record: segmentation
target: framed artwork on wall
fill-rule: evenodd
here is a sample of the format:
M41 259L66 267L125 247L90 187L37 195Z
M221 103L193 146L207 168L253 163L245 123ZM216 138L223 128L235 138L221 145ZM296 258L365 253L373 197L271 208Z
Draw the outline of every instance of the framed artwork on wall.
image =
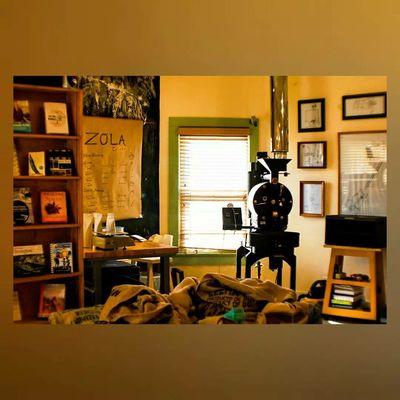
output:
M327 159L326 155L327 151L327 141L310 141L308 142L298 142L297 163L298 168L326 168L327 164Z
M319 99L301 100L298 101L298 132L308 132L325 131L325 101L324 97Z
M383 118L387 116L387 96L386 92L381 92L377 93L373 93L342 96L342 116L343 120L355 119L376 118Z
M325 181L300 181L300 215L306 217L324 217L325 213Z
M386 216L387 180L387 135L386 131L363 131L359 132L340 132L338 136L339 144L339 197L338 202L339 214L350 215Z

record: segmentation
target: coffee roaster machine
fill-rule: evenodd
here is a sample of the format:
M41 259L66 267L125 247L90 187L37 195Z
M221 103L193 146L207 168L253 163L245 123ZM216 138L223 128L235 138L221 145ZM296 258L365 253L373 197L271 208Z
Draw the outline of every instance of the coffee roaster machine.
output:
M286 186L279 182L279 174L287 175L287 165L291 159L269 158L267 152L258 152L257 161L251 163L251 170L249 174L249 184L248 207L250 215L251 225L247 226L243 225L242 210L236 207L230 206L223 208L223 230L234 230L249 229L248 242L237 249L236 254L236 277L241 279L242 260L245 259L245 277L251 277L251 267L264 258L269 258L269 268L277 273L276 280L277 284L282 285L282 274L283 262L287 263L290 268L290 287L295 290L296 282L296 256L293 250L299 246L299 232L287 232L288 216L292 208L293 202L291 193Z
M292 208L293 202L292 196L288 188L279 182L279 175L288 176L287 165L291 160L286 158L288 150L288 103L287 76L273 76L270 81L271 85L271 142L272 158L265 152L257 152L257 160L251 163L248 185L249 185L248 206L251 224L245 227L242 223L241 209L230 206L223 208L223 230L234 230L249 229L248 240L236 250L236 277L241 279L242 260L245 259L245 277L251 277L251 267L256 264L260 268L260 259L269 258L269 269L277 271L276 280L277 284L282 285L282 270L284 261L290 268L290 287L295 290L296 282L296 256L293 250L299 246L299 232L287 232L288 216Z

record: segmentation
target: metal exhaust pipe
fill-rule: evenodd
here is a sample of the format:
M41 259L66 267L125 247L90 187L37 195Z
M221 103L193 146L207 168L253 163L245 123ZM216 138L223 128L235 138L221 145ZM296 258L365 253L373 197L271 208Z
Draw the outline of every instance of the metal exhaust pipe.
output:
M287 76L271 76L270 80L271 86L271 150L274 155L274 158L286 158L289 149L288 136L288 99Z

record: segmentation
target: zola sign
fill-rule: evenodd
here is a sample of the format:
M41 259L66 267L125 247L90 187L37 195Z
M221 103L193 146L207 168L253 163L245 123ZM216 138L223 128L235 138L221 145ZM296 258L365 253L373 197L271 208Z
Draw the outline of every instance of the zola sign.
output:
M85 145L110 145L114 146L121 145L126 146L126 144L125 139L123 134L104 133L94 132L85 132Z

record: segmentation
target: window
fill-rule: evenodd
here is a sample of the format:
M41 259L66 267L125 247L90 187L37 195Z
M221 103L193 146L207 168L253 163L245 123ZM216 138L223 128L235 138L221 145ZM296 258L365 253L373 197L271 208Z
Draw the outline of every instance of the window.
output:
M231 203L236 207L241 207L244 220L244 224L247 214L247 189L249 161L249 128L179 128L179 246L186 248L219 249L236 249L244 239L244 232L222 231L222 208Z

